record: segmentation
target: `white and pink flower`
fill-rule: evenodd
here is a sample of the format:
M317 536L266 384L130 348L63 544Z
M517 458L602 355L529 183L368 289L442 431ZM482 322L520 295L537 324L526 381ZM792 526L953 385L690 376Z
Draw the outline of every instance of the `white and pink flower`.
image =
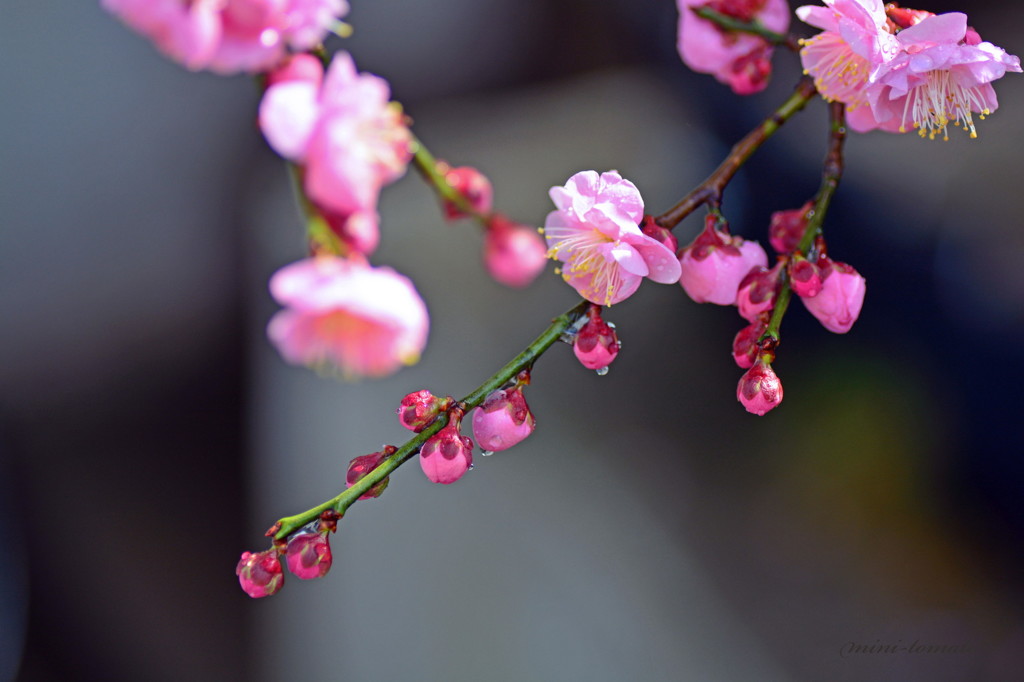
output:
M274 298L286 308L272 318L268 326L268 336L287 362L327 370L336 370L347 377L381 377L392 373L402 366L417 362L426 344L429 322L426 306L409 279L386 267L372 267L362 262L327 256L318 256L285 266L270 279L270 289Z
M544 231L549 249L548 256L564 263L561 272L564 280L579 292L582 297L596 304L607 306L621 301L634 294L645 276L659 283L673 283L679 280L679 264L671 250L656 239L643 233L638 225L643 220L643 201L635 185L614 171L599 174L594 171L583 171L572 176L564 187L552 187L549 194L558 209L547 215Z
M192 70L208 69L220 74L255 73L269 70L279 64L290 50L307 51L322 42L330 29L349 9L347 0L102 0L103 8L116 15L131 28L151 39L163 53Z

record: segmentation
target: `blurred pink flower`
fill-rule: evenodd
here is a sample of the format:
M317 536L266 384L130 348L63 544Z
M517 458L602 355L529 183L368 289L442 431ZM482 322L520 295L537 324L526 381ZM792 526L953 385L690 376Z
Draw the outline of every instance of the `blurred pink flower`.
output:
M549 248L548 256L564 263L562 277L587 300L600 305L611 305L630 297L637 289L644 276L661 283L675 283L679 277L679 265L672 251L656 239L643 233L638 225L643 218L643 201L635 185L614 171L599 174L594 171L583 171L572 176L563 187L552 187L549 194L558 209L548 214L544 230Z
M677 49L685 64L695 71L712 75L721 82L728 85L739 95L758 93L766 87L771 70L770 60L773 49L763 38L754 35L725 30L710 21L696 16L691 8L705 7L744 22L756 21L766 28L777 33L785 33L789 27L790 11L786 0L677 0L679 23Z
M363 235L356 242L371 250L376 245L377 203L381 188L403 174L411 157L411 134L406 126L400 106L389 101L390 91L387 81L374 75L357 73L353 60L346 52L334 57L323 79L305 71L298 77L274 81L264 94L259 111L260 127L272 148L284 157L303 166L303 182L307 196L330 218L333 228L341 234Z
M720 305L734 305L737 301L738 288L742 280L757 266L766 267L768 262L764 249L755 241L745 241L741 237L729 235L715 228L715 218L709 214L705 229L680 254L681 274L679 281L685 291L697 303L709 302Z
M333 23L348 12L347 0L102 0L103 7L120 18L125 24L151 39L162 52L192 70L208 69L221 74L244 72L255 73L271 69L285 58L288 49L303 51L311 49L323 40Z
M469 166L451 167L440 161L438 170L443 174L446 182L454 189L465 197L470 205L477 213L484 214L490 213L493 207L493 186L487 177L477 169ZM463 218L468 215L450 201L443 200L442 205L446 218L451 219Z
M836 333L845 333L849 331L861 312L866 290L866 281L856 270L847 264L829 260L823 257L816 264L821 277L821 288L815 296L801 296L804 306L829 330Z
M1020 59L987 42L981 42L976 32L969 32L966 15L959 12L929 16L896 34L900 49L898 55L874 69L867 92L873 114L882 129L901 132L916 128L920 136L932 139L939 135L948 140L947 126L952 124L968 132L972 138L977 136L972 113L981 114L982 119L999 107L991 82L1002 77L1008 71L1021 72Z
M486 269L495 280L509 287L524 287L532 283L544 268L547 261L547 251L544 240L535 228L515 223L500 215L495 215L489 223L484 237L483 256Z
M321 255L294 263L279 270L270 280L271 294L285 308L274 316L268 326L268 336L288 362L323 369L337 369L346 377L382 377L417 361L426 343L429 323L426 307L410 280L387 267L372 267L362 262Z

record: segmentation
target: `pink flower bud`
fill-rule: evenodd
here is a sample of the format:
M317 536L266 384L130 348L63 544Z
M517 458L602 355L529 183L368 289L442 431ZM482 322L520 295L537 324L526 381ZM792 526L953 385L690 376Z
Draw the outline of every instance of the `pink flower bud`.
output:
M818 267L806 259L798 256L791 263L789 267L790 284L793 292L804 298L816 296L822 289L822 280Z
M292 536L288 542L286 552L287 563L290 570L296 577L305 580L323 577L329 570L332 564L332 555L329 544L328 533L312 532L301 532Z
M445 484L453 483L463 476L472 466L473 441L468 437L460 435L461 417L458 410L453 410L448 424L424 443L420 451L420 465L429 480L436 483Z
M858 318L862 307L866 289L865 279L850 266L844 263L828 261L823 257L817 264L822 273L822 281L821 290L814 297L800 297L805 306L822 324L825 328L835 333L847 333ZM827 267L823 267L823 261L827 262Z
M783 389L780 381L766 359L762 357L753 364L741 378L737 387L737 398L748 412L762 416L777 406L783 400Z
M441 162L438 169L444 174L445 181L454 189L465 197L472 208L479 213L486 214L492 210L493 194L492 186L488 178L475 168L466 166L452 168ZM445 200L443 204L445 216L449 219L456 219L468 216L452 202Z
M472 424L474 437L478 446L484 451L501 451L516 445L532 433L535 427L535 420L524 398L520 385L513 388L493 391L473 413Z
M651 215L645 214L642 222L640 226L643 234L653 238L668 248L674 253L678 250L678 241L672 231L657 224Z
M600 317L600 308L592 306L588 313L590 319L579 331L574 342L574 353L578 359L586 368L600 371L608 367L618 354L620 347L616 332Z
M451 398L439 398L426 389L410 393L403 398L400 405L396 412L402 426L417 433L421 431L432 422L439 414L451 405Z
M760 350L758 340L766 329L766 325L762 320L757 320L740 330L734 338L732 354L738 366L745 369L752 367Z
M375 210L364 210L347 213L341 213L324 209L320 209L321 214L330 228L345 246L354 251L365 256L371 255L376 249L380 242L379 217Z
M682 273L679 281L686 292L697 303L709 302L721 305L732 305L736 303L739 284L754 266L767 267L767 254L756 241L746 241L739 237L733 237L715 228L715 218L709 214L705 230L681 253L680 262Z
M741 316L750 322L756 320L764 313L772 310L777 296L778 276L780 271L777 267L770 270L761 266L755 266L741 282L738 290L736 303Z
M386 458L395 452L394 447L389 447L390 451L377 452L353 458L350 462L346 475L346 487L351 487L380 465ZM385 477L360 496L360 500L379 497L387 487L389 483L389 477Z
M273 548L259 553L244 552L236 568L236 573L242 588L250 597L259 598L275 594L283 585L284 577L277 549Z
M512 222L500 215L495 215L489 223L485 236L483 250L484 263L491 276L500 283L512 287L524 287L530 284L544 268L547 261L547 248L543 239L535 229Z
M807 223L807 214L813 207L813 202L809 201L798 209L779 211L773 213L770 220L769 235L770 244L775 251L781 254L789 253L795 250L803 236Z

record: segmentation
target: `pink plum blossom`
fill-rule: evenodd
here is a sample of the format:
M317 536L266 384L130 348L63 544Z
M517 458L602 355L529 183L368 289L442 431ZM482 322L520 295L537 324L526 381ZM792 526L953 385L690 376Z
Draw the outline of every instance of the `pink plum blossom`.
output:
M613 327L602 319L599 307L593 306L588 309L588 320L579 331L575 337L573 347L575 355L584 367L601 372L607 368L616 357L620 349L620 343Z
M783 389L780 381L766 358L762 357L757 360L740 379L737 386L737 398L748 412L762 416L780 404L783 398Z
M475 168L467 166L457 167L450 167L442 161L437 169L443 174L446 183L463 196L475 212L479 214L489 214L493 207L493 188L488 178ZM444 215L449 219L456 219L468 216L451 201L443 200Z
M815 264L803 257L794 257L789 266L790 284L793 292L802 297L814 297L821 291L822 285L821 273Z
M740 368L747 369L752 367L760 351L759 339L766 329L767 325L764 320L755 320L739 331L734 338L732 354L735 361Z
M611 305L627 298L636 291L645 276L659 283L675 283L679 277L679 266L672 251L656 239L643 233L638 225L643 218L643 201L635 185L614 171L599 174L594 171L583 171L572 176L563 187L552 187L549 194L558 209L547 215L544 231L549 248L548 256L563 262L562 277L584 298L599 305Z
M472 420L473 435L478 446L484 451L500 451L510 448L523 440L532 433L535 427L535 419L524 398L521 385L508 389L500 389L491 393L480 406L473 411Z
M390 91L387 81L376 76L357 72L352 58L345 52L335 55L322 80L309 73L287 80L278 80L271 73L272 84L267 88L259 108L260 127L272 148L284 157L302 166L303 184L308 197L325 215L334 230L343 236L348 231L359 252L366 254L377 244L377 203L381 188L403 174L411 157L412 138L399 105L389 101Z
M816 265L821 275L821 289L815 296L801 296L804 305L822 324L827 329L836 333L845 333L849 331L860 314L866 290L866 280L852 267L844 263L832 261L822 257Z
M409 393L402 400L396 412L402 426L417 433L421 431L437 418L440 413L448 409L453 404L453 399L435 396L429 391L425 389Z
M780 270L778 266L770 270L762 266L754 266L741 282L737 291L736 304L740 315L749 322L757 320L764 313L770 312L774 308L778 287Z
M419 457L421 468L429 480L435 483L450 484L461 478L472 466L473 440L460 434L461 414L453 410L449 423L423 444Z
M324 577L331 567L333 560L327 532L300 532L292 536L287 543L286 558L289 570L300 579L306 580Z
M1008 71L1021 72L1019 59L990 43L981 41L976 32L968 33L967 17L960 12L925 17L913 25L900 31L895 37L900 49L897 56L874 69L866 95L870 102L873 115L882 129L903 132L915 128L922 137L948 139L947 126L952 124L968 132L972 138L977 136L972 114L980 114L982 118L996 110L999 105L991 82L1002 77Z
M346 0L102 0L103 7L120 18L125 24L151 39L162 52L192 70L208 69L221 74L244 72L255 73L271 69L285 58L289 48L298 51L310 50L321 42L338 19L347 13L349 8Z
M679 23L677 49L685 64L695 71L712 75L721 82L728 85L739 95L758 93L766 87L771 70L770 58L773 50L765 39L755 35L726 30L713 23L694 14L693 9L705 7L744 22L756 21L766 28L777 33L785 33L789 27L790 13L786 0L677 0Z
M847 119L851 128L861 133L878 127L868 103L866 91L870 76L877 67L894 57L899 48L891 29L881 0L823 0L825 6L801 6L795 13L803 21L824 31L810 39L801 41L802 47L800 55L805 72L812 76L818 92L828 101L838 101L847 105Z
M524 287L532 283L544 268L547 261L547 250L544 239L540 236L535 228L515 223L497 213L488 224L484 238L483 255L484 265L491 276L500 283L512 287Z
M755 241L747 241L718 230L715 226L715 216L708 215L705 228L690 245L685 248L680 255L681 274L679 281L685 291L697 303L709 302L720 305L734 305L737 300L738 289L741 282L754 267L767 267L767 255L762 247Z
M241 587L250 597L259 598L273 595L283 586L284 576L277 549L272 548L263 552L256 553L248 552L243 553L236 567L236 571Z
M371 267L363 262L328 256L320 256L293 263L279 270L270 280L271 294L285 308L274 316L268 326L268 336L288 362L323 369L337 369L346 377L382 377L417 361L426 343L429 323L426 306L409 279L386 267Z

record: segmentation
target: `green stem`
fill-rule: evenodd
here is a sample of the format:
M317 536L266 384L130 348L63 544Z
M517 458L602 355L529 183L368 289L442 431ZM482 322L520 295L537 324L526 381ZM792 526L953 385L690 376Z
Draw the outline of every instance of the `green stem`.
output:
M719 203L725 188L742 165L789 119L804 108L817 93L812 80L805 76L799 82L794 91L786 101L759 125L733 146L729 154L712 174L668 211L654 219L658 225L669 229L673 228L700 206L706 203Z
M821 233L822 224L843 172L843 147L846 135L845 120L845 108L842 103L834 102L829 105L830 122L829 147L823 166L822 181L813 207L808 213L808 222L794 253L805 256L809 253L816 239ZM783 269L781 287L770 319L765 331L760 338L761 342L770 339L772 348L780 341L779 328L792 297L792 289L785 269Z
M745 22L736 18L716 11L708 7L691 8L697 16L712 22L727 30L759 36L771 44L784 46L795 52L799 50L799 43L796 37L773 32L766 28L758 21Z
M389 457L354 485L335 497L299 514L281 518L268 533L276 540L282 540L295 531L320 517L323 512L331 510L341 515L363 494L416 454L424 443L448 423L448 414L442 414L426 428L408 441ZM587 301L580 301L577 305L558 317L528 346L472 392L460 401L467 411L481 404L488 395L513 379L523 370L528 368L585 314L590 305Z
M489 222L490 216L480 212L475 209L468 197L451 186L443 175L438 169L438 161L418 138L413 137L411 145L413 152L412 163L418 171L439 196L440 198L453 204L462 212L472 216L484 225Z

